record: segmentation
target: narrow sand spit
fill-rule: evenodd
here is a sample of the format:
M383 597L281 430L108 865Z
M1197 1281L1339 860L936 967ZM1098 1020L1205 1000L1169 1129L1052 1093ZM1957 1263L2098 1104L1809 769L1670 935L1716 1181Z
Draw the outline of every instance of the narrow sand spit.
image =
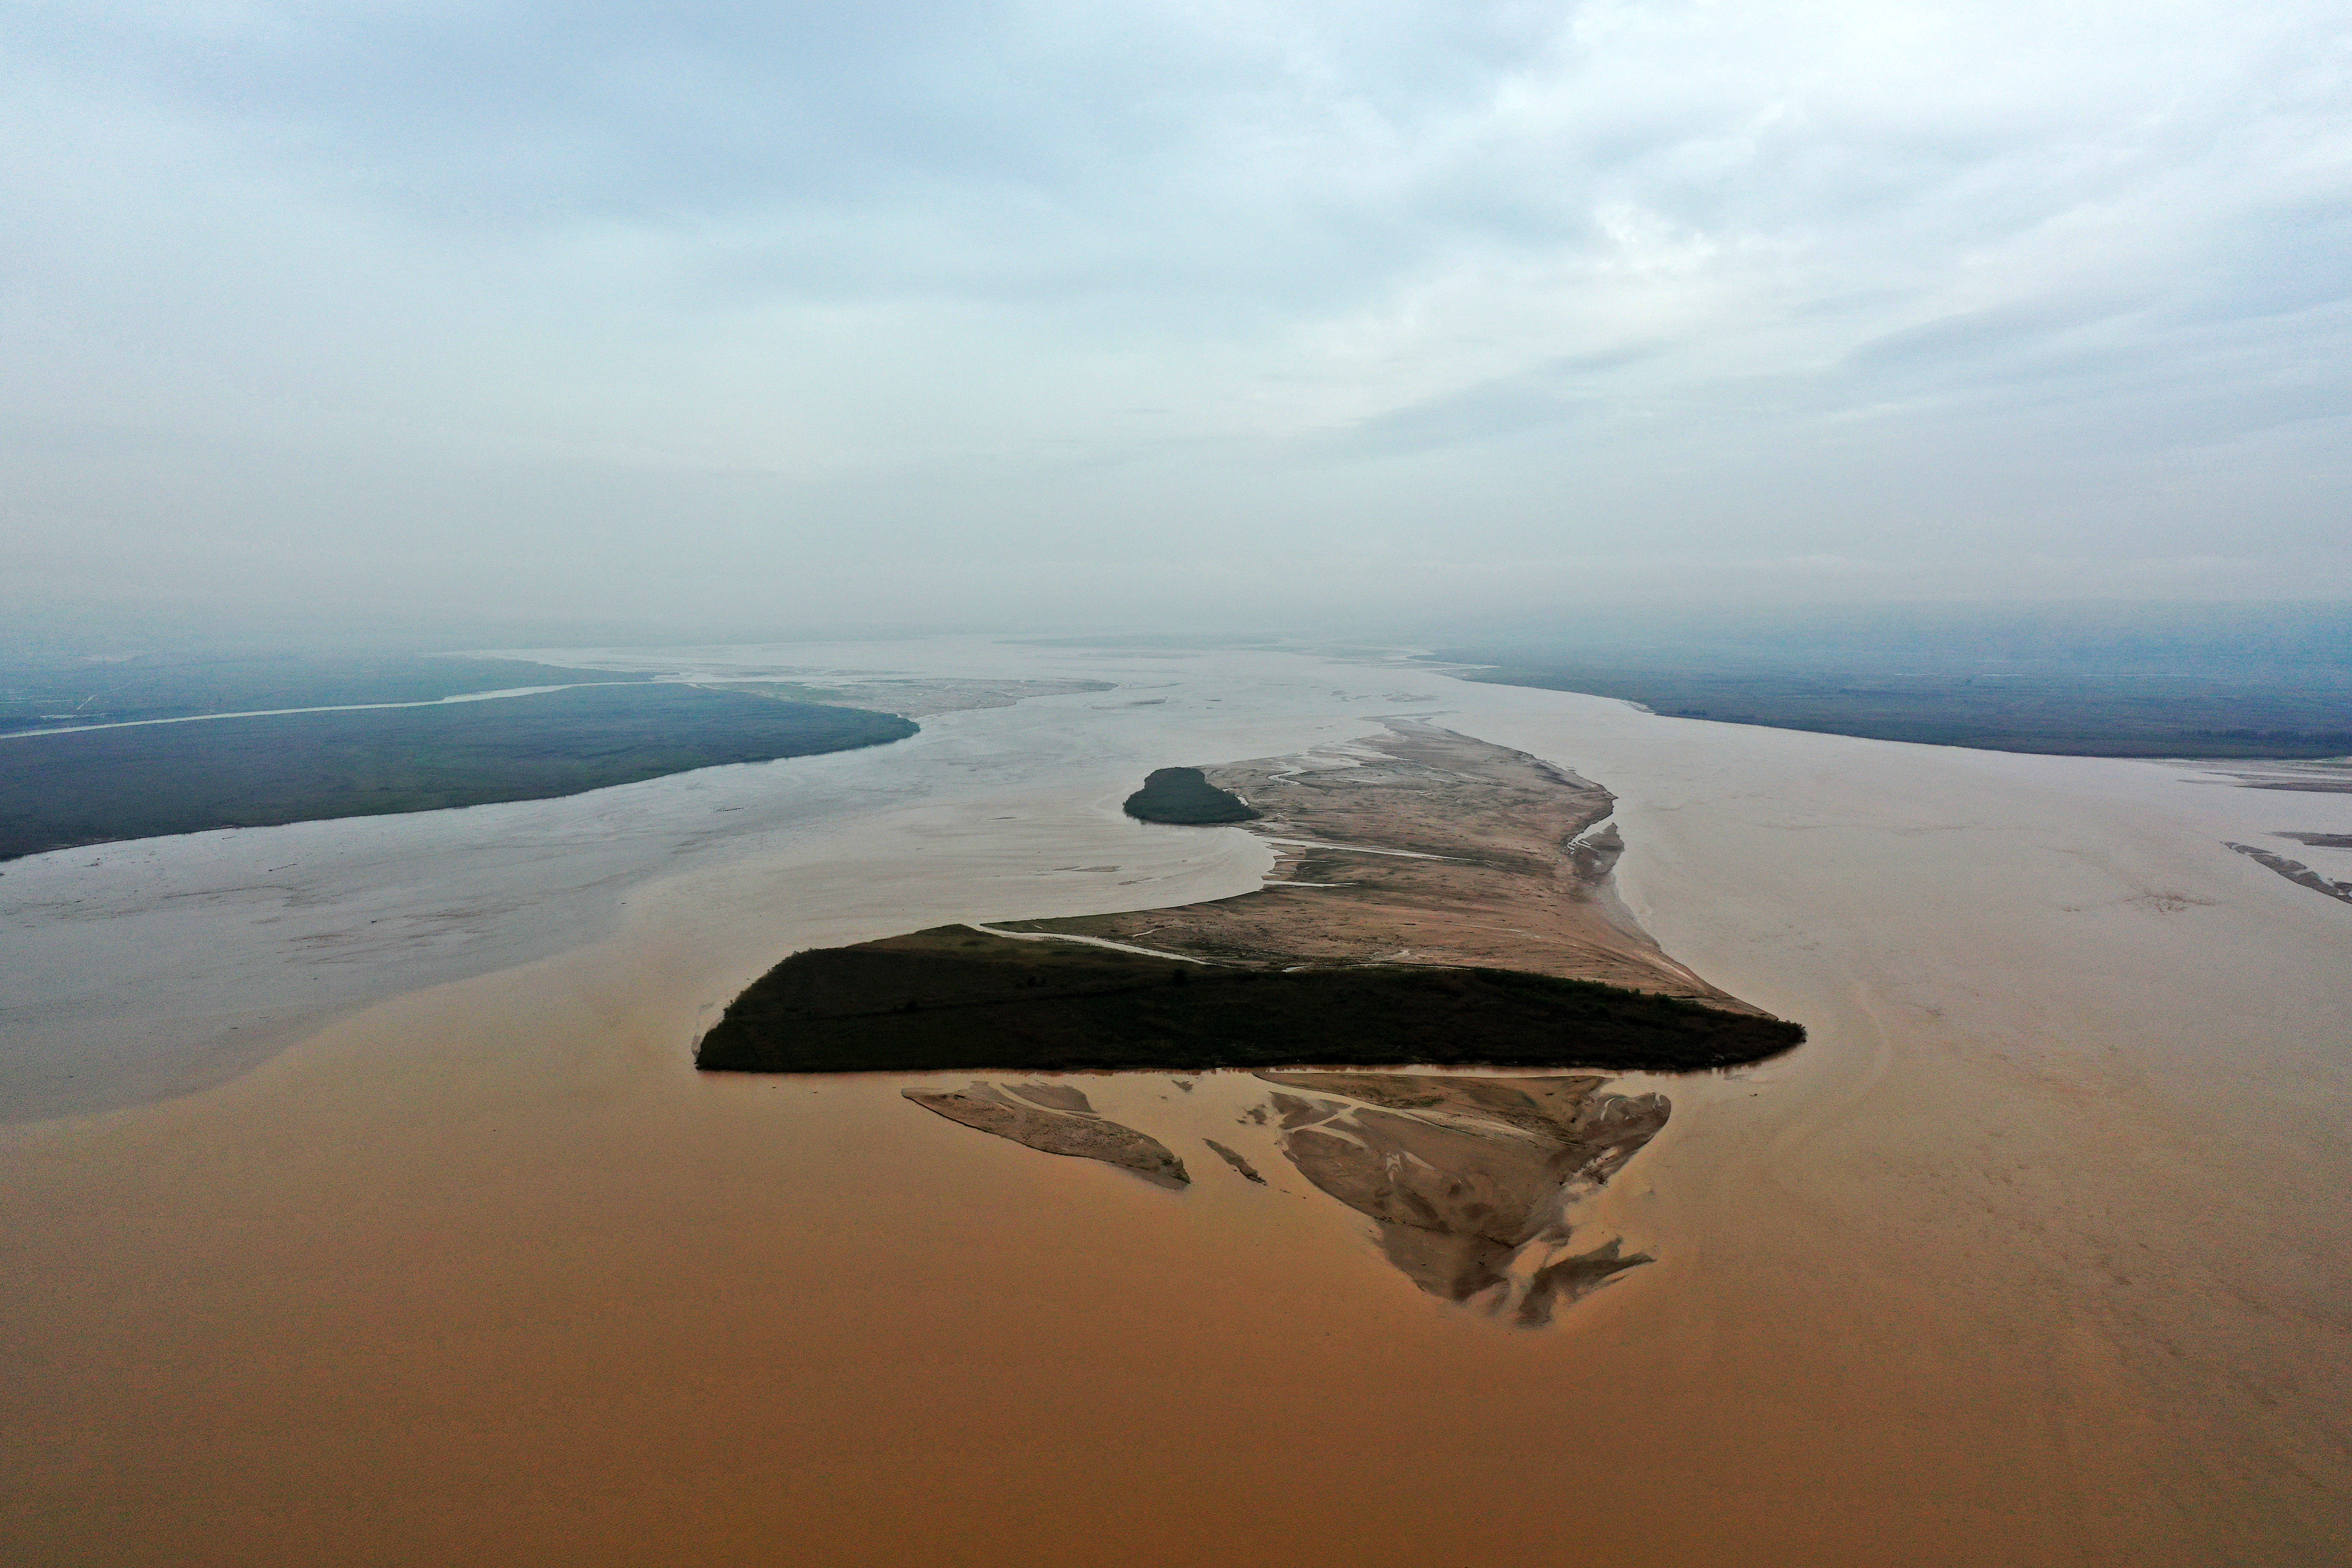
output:
M1622 1251L1622 1239L1579 1237L1571 1216L1666 1125L1671 1107L1661 1093L1627 1096L1599 1092L1604 1080L1594 1077L1498 1078L1319 1072L1262 1072L1255 1076L1297 1092L1271 1094L1282 1152L1313 1186L1375 1222L1383 1254L1428 1294L1476 1306L1523 1326L1540 1326L1619 1273L1653 1259Z
M931 770L896 792L869 759L463 820L142 850L217 916L60 864L9 873L13 940L39 947L55 1009L79 998L92 1039L128 1018L163 1043L186 975L236 973L260 1008L321 971L253 956L403 912L394 872L303 872L299 901L236 902L278 847L383 846L376 865L481 889L480 941L527 958L362 999L298 1047L197 1096L0 1131L6 1560L42 1566L817 1563L836 1568L1379 1565L1604 1561L1634 1568L2335 1565L2352 1530L2352 913L2224 846L2352 830L2352 795L2238 789L2179 765L1992 755L1654 718L1594 699L1459 684L1411 668L1249 652L1134 661L1076 651L946 649L936 675L1150 681L1150 708L1107 693L950 715L905 761ZM1373 1245L1381 1219L1344 1205L1282 1155L1270 1095L1392 1109L1230 1073L1081 1080L1090 1108L1198 1165L1211 1137L1251 1161L1264 1186L1210 1167L1181 1195L913 1114L899 1091L966 1082L698 1076L687 1047L713 1008L786 952L961 921L1171 906L1253 889L1273 851L1245 832L1143 827L1116 809L1143 771L1174 761L1291 755L1372 737L1410 696L1448 729L1576 771L1616 795L1620 896L1674 961L1812 1032L1803 1050L1720 1077L1610 1080L1594 1094L1672 1097L1673 1117L1570 1217L1648 1257L1540 1332L1505 1332L1421 1290ZM626 905L553 952L515 937L484 845L529 827L547 887L583 857ZM699 834L755 816L808 776L834 781L813 831L629 837L664 811ZM922 650L857 647L843 666L921 668ZM89 947L119 909L145 948ZM551 921L604 891L543 897Z
M2231 842L2226 847L2266 867L2290 882L2341 901L2352 902L2352 884L2325 877L2302 862L2260 847Z
M1112 689L1108 683L1087 680L974 680L897 678L803 680L772 678L760 680L704 680L697 684L798 701L819 701L868 709L916 719L978 709L1001 708L1037 697L1066 696Z

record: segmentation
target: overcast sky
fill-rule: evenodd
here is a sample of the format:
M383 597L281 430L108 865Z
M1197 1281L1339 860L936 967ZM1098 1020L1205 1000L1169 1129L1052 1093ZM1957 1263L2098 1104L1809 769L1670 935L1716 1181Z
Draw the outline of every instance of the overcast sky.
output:
M2342 4L783 4L71 0L11 5L0 26L0 421L10 603L268 605L777 620L1176 621L1346 607L1507 610L1601 597L2351 596L2352 53Z

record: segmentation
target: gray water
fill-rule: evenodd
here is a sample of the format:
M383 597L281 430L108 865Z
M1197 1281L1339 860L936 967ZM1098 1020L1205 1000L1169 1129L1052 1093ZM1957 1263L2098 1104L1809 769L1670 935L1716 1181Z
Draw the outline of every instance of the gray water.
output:
M780 855L850 820L900 807L1033 792L1040 781L1063 780L1124 794L1151 766L1289 749L1293 739L1366 727L1370 710L1429 711L1438 677L1405 668L1363 690L1299 689L1296 660L1276 654L1219 658L1213 674L1196 658L1009 647L976 638L919 643L639 650L539 650L563 664L711 679L774 672L1112 680L1118 688L925 718L918 736L880 748L708 769L565 798L180 836L53 852L11 863L0 876L6 987L0 1005L0 1121L82 1113L194 1089L235 1075L331 1016L382 998L530 962L598 938L649 879Z

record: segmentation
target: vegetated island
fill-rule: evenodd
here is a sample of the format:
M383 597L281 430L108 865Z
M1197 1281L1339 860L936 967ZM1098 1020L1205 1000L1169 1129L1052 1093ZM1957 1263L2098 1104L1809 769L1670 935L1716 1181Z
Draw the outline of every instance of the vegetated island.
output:
M1031 699L1103 692L1116 689L1112 682L1086 679L1030 679L910 677L834 678L819 683L771 672L715 681L698 680L698 685L782 700L866 709L915 719L952 712L1008 707Z
M1156 1121L1179 1142L1195 1138L1242 1182L1270 1189L1286 1172L1371 1221L1379 1250L1423 1292L1524 1328L1540 1326L1624 1272L1654 1260L1598 1224L1584 1205L1665 1127L1673 1108L1661 1092L1615 1093L1601 1074L1511 1076L1257 1069L1255 1100L1223 1135L1258 1152L1265 1166L1181 1114ZM1170 1142L1103 1116L1070 1081L975 1081L964 1089L902 1089L906 1100L945 1119L1048 1154L1101 1162L1169 1191L1188 1187L1193 1176Z
M966 927L944 927L856 946L804 952L788 959L740 996L701 1043L696 1061L706 1069L774 1072L1000 1070L1201 1070L1339 1063L1357 1065L1576 1066L1664 1071L1730 1066L1775 1054L1802 1039L1797 1025L1590 982L1489 969L1343 966L1280 970L1200 965L1065 942L1011 939Z
M1383 736L1340 752L1222 768L1202 784L1256 802L1252 829L1277 841L1276 879L1255 893L1169 910L1006 924L997 931L951 926L790 957L739 996L698 1047L704 1069L777 1072L1156 1069L1420 1064L1674 1070L1721 1068L1773 1056L1802 1041L1803 1030L1728 996L1663 954L1606 889L1619 847L1613 832L1593 832L1614 806L1607 791L1532 757L1406 721Z
M1148 775L1143 787L1128 796L1122 806L1126 816L1151 823L1188 826L1223 825L1255 820L1261 815L1237 795L1209 783L1200 768L1178 766L1157 769Z
M210 720L0 738L0 860L66 847L175 834L562 796L715 765L765 761L886 743L917 733L917 724L894 715L651 682L593 687L456 704Z

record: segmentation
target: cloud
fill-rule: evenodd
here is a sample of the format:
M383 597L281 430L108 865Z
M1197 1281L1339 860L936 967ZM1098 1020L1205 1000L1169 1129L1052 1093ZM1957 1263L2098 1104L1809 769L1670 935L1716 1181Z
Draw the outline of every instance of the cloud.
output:
M1628 531L1703 561L1930 560L1969 552L1978 579L2045 585L2026 542L2060 525L2113 558L2288 560L2342 495L2351 322L2346 42L2332 7L2304 0L2249 11L2188 0L2147 15L2005 5L1223 3L809 5L85 1L20 7L0 82L0 344L15 367L0 453L20 478L8 528L183 543L187 562L235 558L257 595L301 579L355 597L393 593L370 552L465 547L470 570L520 597L554 594L541 563L581 539L616 563L562 591L704 602L826 603L824 573L877 582L980 552L1044 581L1081 541L1140 609L1152 605L1157 559L1116 542L1175 526L1202 552L1324 552L1352 538L1401 563L1432 542L1466 566L1619 547ZM43 567L55 591L73 591L70 554Z

